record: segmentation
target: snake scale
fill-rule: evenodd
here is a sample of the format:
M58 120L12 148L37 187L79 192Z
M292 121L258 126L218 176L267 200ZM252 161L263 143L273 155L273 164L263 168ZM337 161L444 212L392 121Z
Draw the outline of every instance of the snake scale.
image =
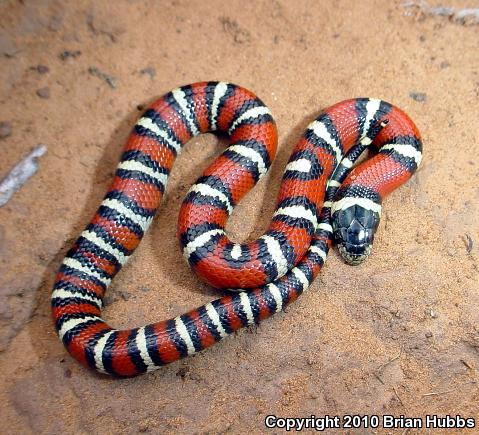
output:
M385 196L408 180L418 167L422 156L422 144L418 129L403 111L382 100L363 98L342 101L323 111L307 128L295 147L285 169L271 223L265 234L252 242L241 244L231 242L225 233L226 222L234 207L249 190L265 175L275 156L277 147L276 125L267 106L248 89L226 82L201 82L175 89L152 104L138 121L127 141L112 183L94 217L65 256L57 273L51 298L53 319L60 338L70 354L82 364L100 372L120 376L131 376L150 371L209 347L244 326L256 324L282 310L308 288L321 269L334 239L346 263L359 264L369 255L381 212L381 203ZM214 287L231 290L225 296L171 319L129 330L118 330L109 326L101 317L102 300L109 284L135 250L152 221L162 198L174 160L188 141L198 134L215 131L227 134L231 143L189 190L179 213L178 236L184 257L199 276ZM375 150L373 157L355 166L355 162L366 148Z

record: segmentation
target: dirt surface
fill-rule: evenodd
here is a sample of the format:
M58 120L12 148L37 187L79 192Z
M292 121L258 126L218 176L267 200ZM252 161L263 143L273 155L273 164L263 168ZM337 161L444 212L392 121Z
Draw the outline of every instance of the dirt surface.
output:
M263 433L266 414L289 416L364 414L420 416L451 414L479 418L479 286L478 282L479 230L479 145L477 109L479 101L479 25L444 15L436 15L402 3L377 0L223 2L219 1L98 1L0 1L0 179L39 143L48 147L37 172L0 211L0 433ZM109 184L124 142L142 107L176 86L202 80L228 80L254 90L270 107L278 123L280 150L270 174L237 208L227 227L233 239L239 241L259 236L269 224L284 164L305 126L324 108L347 97L366 96L383 98L403 108L416 122L424 137L424 162L413 179L385 200L384 214L371 259L356 269L343 264L335 251L310 291L288 309L259 326L246 329L201 354L135 379L117 380L96 375L73 360L59 342L50 319L49 298L54 274L68 248L92 216ZM116 327L130 327L180 314L219 296L196 278L179 254L174 225L182 198L190 186L225 143L212 134L191 141L175 166L161 211L132 260L117 277L109 293L105 317ZM432 2L431 6L479 7L477 0ZM388 433L388 429L361 429L359 433Z

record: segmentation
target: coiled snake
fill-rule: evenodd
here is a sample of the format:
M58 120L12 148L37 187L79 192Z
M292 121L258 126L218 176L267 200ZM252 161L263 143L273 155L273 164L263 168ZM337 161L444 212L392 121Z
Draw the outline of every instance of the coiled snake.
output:
M80 362L101 372L121 376L131 376L152 370L208 347L242 327L258 323L284 308L305 291L321 270L334 237L341 254L349 264L358 264L368 256L381 212L381 201L388 194L411 177L421 161L422 144L417 128L404 112L384 101L366 98L346 100L327 109L309 125L294 149L284 173L271 225L265 234L255 241L244 244L231 243L224 231L225 224L234 207L266 172L275 156L277 145L277 130L270 111L252 92L233 84L221 82L201 82L175 89L151 105L136 124L126 144L112 184L94 217L64 258L56 277L51 301L54 322L60 337L70 354ZM199 276L214 287L239 290L175 318L130 330L115 330L101 319L102 299L109 284L137 247L152 221L163 195L174 160L190 137L209 131L228 133L231 144L210 166L188 192L179 214L178 235L184 256ZM378 151L375 156L351 169L356 160L368 146Z

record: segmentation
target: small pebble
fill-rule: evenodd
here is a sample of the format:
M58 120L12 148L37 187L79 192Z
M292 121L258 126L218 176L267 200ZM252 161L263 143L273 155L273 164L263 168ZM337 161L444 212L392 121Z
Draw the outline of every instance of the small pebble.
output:
M466 234L464 237L465 242L466 246L466 250L469 254L471 253L474 246L474 242L472 238L469 234Z
M38 65L36 68L37 72L41 74L45 74L49 72L50 70L48 66L44 65Z
M430 332L426 332L425 335L427 338L430 338L434 335Z
M200 381L201 379L201 378L198 374L193 372L194 373L190 373L189 377L191 380Z
M148 75L152 79L156 76L156 72L155 68L151 67L147 67L139 71L143 75Z
M41 98L45 99L49 99L50 97L50 91L49 87L43 87L45 88L41 88L36 91L37 95Z
M3 139L9 137L12 133L12 127L11 123L7 122L0 122L0 139Z
M409 96L413 99L418 102L424 102L427 100L427 96L425 93L417 92L410 92Z
M44 65L38 65L30 67L30 70L35 71L40 74L45 74L49 72L50 70L48 66Z
M118 290L118 292L120 296L124 301L128 301L131 297L131 294L129 292L121 290Z
M176 373L176 376L178 376L184 379L189 371L189 368L187 367L180 367Z
M66 50L59 54L60 59L63 60L63 61L68 59L69 58L75 58L81 55L83 53L79 50Z
M138 427L138 431L141 433L144 433L149 431L149 427L148 423L140 423Z
M114 300L113 296L109 295L108 295L103 298L103 306L105 307L113 303L114 301Z

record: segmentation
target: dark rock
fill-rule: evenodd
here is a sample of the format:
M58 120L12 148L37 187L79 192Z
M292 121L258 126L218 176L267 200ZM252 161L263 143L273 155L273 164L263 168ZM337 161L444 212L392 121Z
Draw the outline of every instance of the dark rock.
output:
M118 290L118 293L120 296L124 301L128 301L131 297L131 294L129 292L122 290Z
M425 93L419 92L410 92L409 96L414 100L418 102L424 102L427 100L427 96Z
M156 71L155 68L151 67L147 67L140 70L140 74L144 75L148 75L152 80L156 75Z
M75 58L81 55L83 53L79 50L72 50L74 51L68 50L66 50L59 54L60 59L64 61L70 58Z
M0 139L3 139L9 137L12 133L12 126L10 122L0 122Z
M49 99L50 97L50 89L49 87L45 87L37 90L36 93L39 97L45 99Z
M38 65L36 68L37 72L40 74L45 74L49 72L50 70L48 66L44 65Z
M183 379L185 378L189 371L189 368L187 366L179 368L177 372L176 371L176 376L181 377Z
M143 422L138 425L138 430L140 433L144 433L149 431L149 426L147 422Z
M106 295L103 299L103 306L105 307L112 304L115 301L112 295Z
M473 249L474 245L474 241L472 237L468 234L465 234L464 239L465 244L467 253L470 254Z
M248 30L241 27L236 20L232 19L228 17L220 17L220 22L223 26L223 30L227 33L233 38L233 42L238 45L242 44L246 44L251 42L251 34Z

